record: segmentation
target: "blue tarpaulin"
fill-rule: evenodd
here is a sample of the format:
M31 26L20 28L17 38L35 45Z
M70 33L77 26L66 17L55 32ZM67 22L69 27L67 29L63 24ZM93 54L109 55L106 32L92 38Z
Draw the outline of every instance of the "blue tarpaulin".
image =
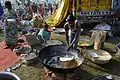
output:
M0 3L0 16L4 15L3 14L3 8Z

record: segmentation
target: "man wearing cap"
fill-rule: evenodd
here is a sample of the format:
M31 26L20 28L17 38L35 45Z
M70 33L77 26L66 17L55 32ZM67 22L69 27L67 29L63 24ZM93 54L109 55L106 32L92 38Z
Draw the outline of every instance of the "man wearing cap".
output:
M77 20L75 20L75 17L71 14L69 15L68 16L66 20L67 21L64 26L66 35L66 38L68 49L72 48L77 49L77 45L80 38L81 28L80 22Z

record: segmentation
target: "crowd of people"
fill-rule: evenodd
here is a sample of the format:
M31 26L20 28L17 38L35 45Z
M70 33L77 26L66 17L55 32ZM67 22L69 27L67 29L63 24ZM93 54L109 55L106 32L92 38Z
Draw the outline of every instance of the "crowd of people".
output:
M12 48L12 50L15 46L16 47L18 39L17 40L18 34L18 25L19 27L19 28L23 30L23 34L27 34L26 33L24 33L28 31L25 31L26 27L26 25L31 25L33 30L34 29L38 28L36 29L38 30L34 30L37 31L35 35L38 40L42 42L47 42L45 41L50 40L51 33L48 29L49 25L47 25L44 21L44 17L48 15L46 15L47 13L45 12L49 12L50 9L50 14L54 14L51 12L54 12L51 4L48 4L48 9L44 9L47 7L45 3L44 7L43 4L40 4L38 5L34 3L32 5L28 4L25 4L21 6L21 4L18 4L18 8L15 9L14 10L10 1L6 1L5 4L5 12L3 12L4 20L3 20L5 24L4 31L6 47L4 48ZM80 38L81 28L81 26L78 20L76 20L72 13L70 14L69 14L66 20L66 22L64 26L66 35L66 40L68 48L69 50L69 48L73 48L77 49L77 45ZM38 29L41 27L43 29ZM30 30L29 28L28 32L29 30ZM49 11L46 11L47 10Z
M20 23L21 21L21 26L32 25L34 27L40 27L41 26L43 21L44 21L44 18L48 16L53 14L56 10L57 8L57 4L48 3L44 2L46 3L37 3L31 2L33 3L29 3L23 4L25 3L19 4L21 3L16 4L16 8L11 2L12 6L12 8L15 10L16 14L19 19ZM4 8L4 14L6 14L8 12L6 8ZM2 23L2 21L0 21L1 22L0 26ZM4 17L4 16L5 15L1 16ZM38 25L36 25L37 22ZM0 6L3 7L5 6Z
M4 8L1 6L0 10L1 8L2 12L0 14L1 23L4 23L4 28L2 25L2 29L4 30L5 41L6 45L5 49L9 48L13 49L17 46L18 38L18 32L19 28L22 32L23 33L24 33L24 29L28 30L27 29L27 28L25 24L27 23L27 25L31 26L31 28L30 26L28 31L25 32L29 32L30 30L32 31L34 31L30 29L36 29L37 31L38 29L38 34L37 32L36 37L38 40L45 41L50 39L50 31L48 31L48 26L44 21L44 9L43 4L40 4L38 5L34 3L32 5L28 4L27 5L25 4L21 6L21 4L18 4L18 8L14 9L10 1L6 1L5 4L5 8ZM41 28L43 29L40 29Z

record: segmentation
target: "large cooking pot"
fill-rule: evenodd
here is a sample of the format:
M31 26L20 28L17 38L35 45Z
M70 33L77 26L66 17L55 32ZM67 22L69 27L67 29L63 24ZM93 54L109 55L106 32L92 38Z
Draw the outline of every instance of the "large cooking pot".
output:
M53 45L46 47L41 50L39 54L39 58L41 62L42 62L44 66L50 70L56 72L54 71L61 72L70 72L74 70L78 67L83 63L84 59L82 55L79 50L71 49L68 51L67 50L67 46L63 45ZM73 59L70 63L66 63L68 64L68 66L64 66L64 62L62 62L60 61L60 57L66 56L66 55L70 57L72 56L74 60L73 62Z
M109 74L103 74L105 75L100 75L93 78L92 80L120 80L120 78L117 76Z

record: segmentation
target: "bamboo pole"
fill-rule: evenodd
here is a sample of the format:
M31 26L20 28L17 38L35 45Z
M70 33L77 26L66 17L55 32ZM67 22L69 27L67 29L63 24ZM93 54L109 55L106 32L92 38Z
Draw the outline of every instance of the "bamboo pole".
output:
M76 10L75 12L76 8L75 1L77 0L73 0L73 15L76 16Z

